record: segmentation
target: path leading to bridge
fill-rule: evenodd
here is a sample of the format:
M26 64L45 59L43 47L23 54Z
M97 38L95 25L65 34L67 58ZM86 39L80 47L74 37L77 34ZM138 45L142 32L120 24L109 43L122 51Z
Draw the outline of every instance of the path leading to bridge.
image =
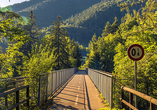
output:
M78 71L64 87L57 93L53 96L53 100L50 100L49 102L51 101L51 106L50 104L47 108L41 109L44 110L49 110L62 109L66 109L79 110L77 109L86 110L97 110L104 107L102 101L102 99L100 97L100 93L99 93L89 77L86 73L86 72L82 70L83 71Z

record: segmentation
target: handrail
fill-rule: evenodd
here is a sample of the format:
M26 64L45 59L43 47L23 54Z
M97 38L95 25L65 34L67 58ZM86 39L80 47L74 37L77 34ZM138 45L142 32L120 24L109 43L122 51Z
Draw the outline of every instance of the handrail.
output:
M16 107L16 110L19 110L19 105L20 105L27 101L27 105L29 108L29 98L30 100L29 93L29 85L25 85L27 86L24 86L16 88L11 89L6 91L2 93L0 93L0 97L4 97L8 95L9 94L14 93L12 92L16 92L16 98L15 96L16 100L16 104L14 105L10 108L7 110L11 110ZM19 90L23 89L26 88L26 97L28 97L24 100L20 102L19 101Z
M47 73L40 73L39 76L51 74L49 73L45 72Z
M38 103L39 109L40 107L48 98L50 96L58 90L64 83L68 81L70 77L72 77L77 70L77 68L67 68L69 69L65 69L59 70L51 71L51 73L43 73L39 74L39 82L38 97Z
M113 76L111 74L105 73L105 72L93 69L87 68L86 71L87 71L89 76L99 91L107 101L108 102L110 107L112 108L113 104Z
M132 104L133 100L133 95L132 94L136 95L150 102L150 110L154 110L154 104L157 105L157 99L151 97L147 95L132 89L127 87L122 86L121 89L121 98L120 98L122 102L122 109L124 107L123 103L130 107L131 109L132 107L133 106L129 105ZM130 104L124 100L123 101L124 97L124 90L129 92L129 102Z
M132 105L123 99L120 98L120 99L124 104L128 105L131 109L135 110L139 110Z
M7 95L17 91L22 89L25 88L26 88L30 85L25 85L27 86L23 86L21 87L15 88L5 91L2 93L0 93L0 97L5 97Z
M111 77L113 77L113 75L103 72L98 70L93 69L89 68L92 70L96 72L100 72L98 73Z

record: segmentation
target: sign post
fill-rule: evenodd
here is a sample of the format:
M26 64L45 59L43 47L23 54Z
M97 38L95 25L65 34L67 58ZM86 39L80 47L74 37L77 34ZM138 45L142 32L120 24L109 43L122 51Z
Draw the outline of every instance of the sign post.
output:
M134 82L135 90L137 90L137 61L135 61L135 71L134 76L135 74ZM135 94L135 106L137 109L137 98Z
M143 58L144 54L144 50L141 45L137 44L134 44L130 46L127 51L129 58L135 61L135 75L134 82L135 90L137 90L137 61ZM137 109L137 98L135 94L135 106Z

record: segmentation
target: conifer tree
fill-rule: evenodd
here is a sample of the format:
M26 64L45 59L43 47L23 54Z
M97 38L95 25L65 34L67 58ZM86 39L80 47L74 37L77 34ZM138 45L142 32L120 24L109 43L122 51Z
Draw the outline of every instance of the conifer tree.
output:
M28 25L24 26L24 30L27 31L28 36L32 39L30 41L25 43L25 46L24 44L22 50L24 54L28 56L28 52L30 52L33 44L39 40L39 36L42 35L41 30L40 30L38 25L36 25L36 18L33 12L34 11L30 11L28 15L27 14L28 20Z
M118 29L118 21L117 17L114 18L115 20L111 26L112 28L112 33L116 32Z
M79 67L81 64L81 58L82 58L79 47L78 43L75 43L74 39L70 42L69 47L69 56L70 54L71 67Z
M54 25L54 26L51 30L52 43L51 47L54 51L54 53L56 56L56 61L55 61L56 63L55 70L58 70L64 68L68 68L70 67L69 54L67 39L67 30L63 28L61 28L61 24L63 24L62 20L61 22L60 19L62 17L58 16L57 18L59 19L53 23Z
M25 27L25 28L29 33L28 34L30 38L31 36L32 42L32 43L34 42L38 42L36 41L38 40L40 35L42 34L40 29L39 28L38 24L37 26L36 23L36 19L35 15L32 10L31 10L27 16L29 18L28 22L28 26Z
M6 51L6 53L1 55L2 61L2 65L1 70L0 72L2 73L0 77L6 78L7 77L18 76L18 72L17 71L18 67L21 62L21 58L23 57L23 53L19 51L19 48L21 48L23 44L29 40L29 38L26 34L25 31L24 31L20 28L16 27L15 23L16 22L11 19L6 19L8 20L4 20L0 22L0 28L1 26L0 33L1 31L0 35L1 39L6 38L7 36L9 44L9 45Z
M90 40L89 47L90 51L87 55L86 65L90 68L97 69L99 69L100 70L102 66L102 64L100 60L100 56L98 48L98 42L96 34L94 34L91 41Z
M102 37L104 37L111 33L112 33L112 28L110 22L109 24L109 20L106 24L104 31L103 29Z

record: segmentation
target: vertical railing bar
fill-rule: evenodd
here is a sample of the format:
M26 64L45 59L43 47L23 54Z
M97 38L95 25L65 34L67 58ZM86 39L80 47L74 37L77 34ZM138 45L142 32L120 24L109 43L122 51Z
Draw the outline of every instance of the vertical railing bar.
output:
M124 91L122 86L121 91L121 99L124 99ZM122 101L121 102L121 107L124 108L124 105Z
M29 85L26 89L26 95L27 93L26 97L29 98ZM29 99L27 102L27 106L29 109Z
M56 82L55 80L56 84L55 90L56 90L57 86L57 76L58 70L56 73Z
M47 73L47 77L46 86L46 101L48 97L48 75Z
M111 90L111 98L110 96L111 99L110 104L111 110L113 106L113 102L112 104L113 100L113 78L111 76L110 80L111 78L111 85L110 83L111 88L110 86Z
M19 103L19 91L20 90L16 91L16 103ZM19 104L16 108L16 110L19 110Z
M40 109L40 92L41 86L40 88L41 84L41 75L39 75L39 83L38 96L38 105Z
M129 102L132 106L133 104L133 94L129 92ZM131 108L128 109L131 110Z
M51 94L53 91L53 72L50 74L52 74L51 85L52 85Z
M7 101L7 94L5 97L5 106L8 107L7 104L8 106ZM5 87L6 89L7 91L7 83Z
M152 102L151 104L151 98L150 101L150 110L155 110L155 106Z

